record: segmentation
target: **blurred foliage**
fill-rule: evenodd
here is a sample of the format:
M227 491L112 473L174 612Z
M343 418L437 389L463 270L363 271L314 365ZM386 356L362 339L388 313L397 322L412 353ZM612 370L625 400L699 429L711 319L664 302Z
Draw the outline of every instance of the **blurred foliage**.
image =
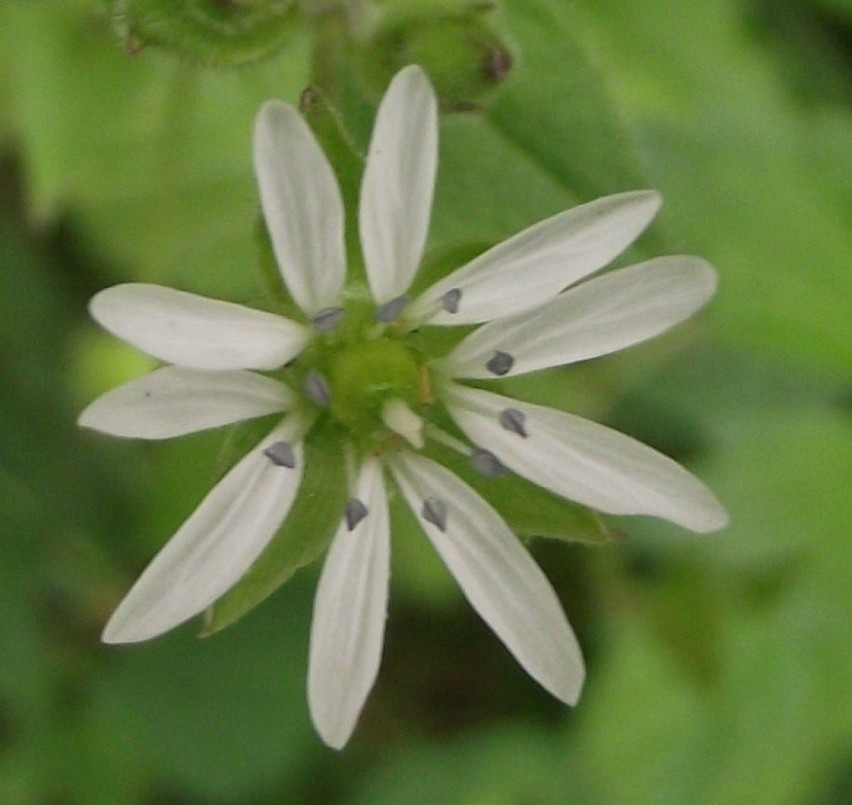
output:
M98 392L146 369L140 358L97 331L86 318L85 301L99 287L126 279L160 282L213 296L250 301L262 294L254 234L257 203L251 172L250 133L254 111L268 96L293 100L314 79L340 108L363 149L376 95L356 69L358 40L338 48L339 20L304 22L276 57L238 70L210 71L152 50L128 56L112 32L104 4L91 0L6 0L0 7L0 365L0 518L0 802L18 805L49 803L564 803L829 805L848 801L852 761L852 552L847 534L852 517L852 387L852 271L852 5L846 0L644 0L504 0L493 14L513 53L512 69L479 112L445 116L431 247L493 242L552 212L608 192L652 185L664 192L666 211L632 256L669 250L701 254L716 263L721 277L719 298L702 318L658 342L569 371L547 386L525 379L517 389L628 430L694 467L730 507L733 525L722 534L696 538L654 521L609 521L629 538L595 548L536 542L532 547L557 587L588 656L589 684L578 708L567 712L528 680L468 609L415 528L396 532L388 642L381 676L350 747L341 756L323 749L309 727L303 691L314 569L304 570L239 625L199 642L190 627L150 644L122 649L98 645L99 629L136 574L203 495L216 475L221 436L208 434L150 446L76 432L75 413Z

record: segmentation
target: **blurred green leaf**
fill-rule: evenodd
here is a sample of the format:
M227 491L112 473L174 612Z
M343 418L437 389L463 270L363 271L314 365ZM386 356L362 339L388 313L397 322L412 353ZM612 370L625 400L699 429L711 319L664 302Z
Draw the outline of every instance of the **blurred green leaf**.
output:
M507 28L518 41L521 51L520 66L506 81L487 117L494 128L537 163L542 169L570 191L578 201L586 201L609 193L646 187L647 183L635 147L621 118L599 62L593 59L589 45L588 22L565 0L503 0Z
M93 697L89 715L93 722L100 725L109 742L100 750L134 754L134 767L145 769L149 775L191 801L223 803L263 801L264 792L284 790L295 783L301 770L321 748L309 722L304 697L307 637L313 581L289 585L286 592L238 628L201 641L192 638L188 628L154 642L131 647L101 648L102 667L91 675Z
M145 51L133 57L122 51L109 28L108 20L86 0L66 2L5 3L0 6L0 50L11 87L8 113L12 134L21 150L27 172L29 200L34 216L45 222L72 206L88 242L95 248L116 281L130 277L233 298L256 296L260 287L254 266L252 227L258 203L251 172L251 125L261 102L274 96L293 101L306 83L306 40L296 35L279 58L236 71L203 71L155 52Z
M814 0L817 5L821 5L829 9L831 9L843 15L849 24L852 24L852 0Z
M548 730L518 723L481 730L453 739L411 745L388 753L377 770L359 780L355 796L349 801L355 805L432 805L520 805L525 802L540 805L563 805L567 802L582 802L575 776L560 747Z
M732 524L725 532L696 541L668 531L665 542L648 540L639 529L633 536L645 545L676 552L680 565L706 577L706 583L684 586L681 575L658 574L654 605L648 607L641 595L629 597L630 606L610 622L607 654L595 670L582 712L583 724L574 737L579 766L591 793L590 802L670 803L797 805L813 802L827 771L848 745L852 720L852 696L844 682L852 672L852 639L848 616L852 603L848 580L852 567L847 535L852 508L847 492L852 482L852 431L845 417L828 409L812 408L751 415L727 450L716 453L702 474L730 509ZM717 614L711 632L706 617L680 623L681 651L700 659L702 640L713 640L719 671L712 686L684 675L660 626L681 616L658 617L667 592L671 610L701 606Z
M852 361L852 322L846 302L852 293L852 273L848 270L852 239L849 227L852 123L849 107L836 109L825 125L826 112L796 107L768 47L756 47L737 0L685 5L666 0L651 0L637 6L604 0L585 4L587 16L596 20L595 34L620 80L617 95L631 112L654 183L665 194L667 215L683 238L683 248L709 258L720 269L720 291L711 313L717 319L719 332L728 344L762 349L846 374ZM826 150L839 157L826 159Z

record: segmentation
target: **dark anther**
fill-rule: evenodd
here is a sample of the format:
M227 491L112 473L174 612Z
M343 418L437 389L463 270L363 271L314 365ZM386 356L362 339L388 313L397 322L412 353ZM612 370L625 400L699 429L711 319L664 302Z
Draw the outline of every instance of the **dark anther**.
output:
M516 409L508 408L500 412L498 419L499 423L503 428L524 438L528 436L525 426L526 417L524 413Z
M470 456L471 463L474 469L482 475L489 478L497 477L506 473L506 468L498 458L490 451L480 448L474 448Z
M344 309L337 307L329 307L321 310L313 317L312 322L314 329L322 333L327 333L333 331L339 324L344 314Z
M275 465L292 469L296 467L296 460L293 448L288 442L280 441L265 449L264 453Z
M401 295L385 303L378 308L376 315L376 321L383 323L389 323L397 319L400 314L409 301L407 295Z
M458 312L460 302L462 295L462 291L458 288L453 288L445 293L441 298L441 302L444 310L450 314L454 314Z
M364 503L360 500L356 498L352 498L347 503L345 509L345 519L349 532L353 531L358 524L367 516L368 510Z
M328 384L324 376L315 368L311 368L308 373L305 380L304 387L305 392L313 402L322 407L327 407L330 400L330 392Z
M431 497L424 500L421 512L424 519L428 522L434 525L442 532L446 532L447 514L447 508L445 503L436 497Z
M495 351L494 355L485 365L489 372L498 376L504 376L509 372L514 364L514 358L508 353L500 351Z

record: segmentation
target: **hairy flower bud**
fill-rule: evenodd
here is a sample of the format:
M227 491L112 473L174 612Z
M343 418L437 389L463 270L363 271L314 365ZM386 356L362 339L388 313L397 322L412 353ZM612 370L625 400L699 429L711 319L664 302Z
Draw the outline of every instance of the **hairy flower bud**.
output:
M193 61L210 66L237 66L269 56L284 44L293 26L298 9L297 0L113 0L114 25L129 52L136 52L146 46L160 47Z
M369 84L378 90L386 85L390 77L406 64L419 64L428 72L444 110L468 110L480 107L511 69L513 59L506 42L494 29L492 23L494 4L487 2L473 2L460 8L457 3L425 2L392 2L384 4L384 15L365 45L362 61Z

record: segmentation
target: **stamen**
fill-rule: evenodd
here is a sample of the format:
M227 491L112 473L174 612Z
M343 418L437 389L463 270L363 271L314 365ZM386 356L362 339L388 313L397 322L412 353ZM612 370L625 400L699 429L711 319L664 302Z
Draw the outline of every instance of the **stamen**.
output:
M327 382L324 376L315 368L311 368L308 373L305 380L304 387L305 392L314 403L322 407L328 407L330 400L330 390Z
M382 406L381 417L383 422L390 430L401 436L417 449L422 449L424 445L423 431L424 425L423 419L413 412L401 399L390 399Z
M356 498L352 498L347 503L345 509L345 520L349 531L352 532L355 528L368 514L368 510L365 504L360 500Z
M427 367L424 364L420 369L418 380L418 402L424 405L431 405L434 401L434 396L431 385L431 376Z
M292 469L296 467L296 460L293 448L291 444L285 441L280 441L265 449L264 453L275 465Z
M429 497L424 500L421 512L423 518L428 522L436 526L442 532L446 532L447 514L447 505L441 500L434 497Z
M464 456L469 455L470 449L467 445L440 428L430 423L425 426L426 436Z
M343 308L337 307L329 307L321 310L313 317L312 323L315 330L322 333L327 333L333 331L339 324L344 314Z
M524 438L528 436L525 426L526 417L524 413L516 409L508 408L500 412L498 419L499 423L503 428Z
M409 300L407 295L401 295L385 303L379 307L376 313L376 321L383 323L389 323L397 319L399 315L407 304Z
M495 351L494 355L485 365L488 370L495 375L500 376L506 375L511 369L514 364L514 358L508 353L500 351Z
M458 312L460 302L462 295L462 291L458 288L453 288L445 293L441 298L441 302L444 310L450 314L454 314Z
M490 451L480 448L474 448L470 455L471 464L475 470L485 477L491 478L500 476L506 474L506 468L498 458Z

